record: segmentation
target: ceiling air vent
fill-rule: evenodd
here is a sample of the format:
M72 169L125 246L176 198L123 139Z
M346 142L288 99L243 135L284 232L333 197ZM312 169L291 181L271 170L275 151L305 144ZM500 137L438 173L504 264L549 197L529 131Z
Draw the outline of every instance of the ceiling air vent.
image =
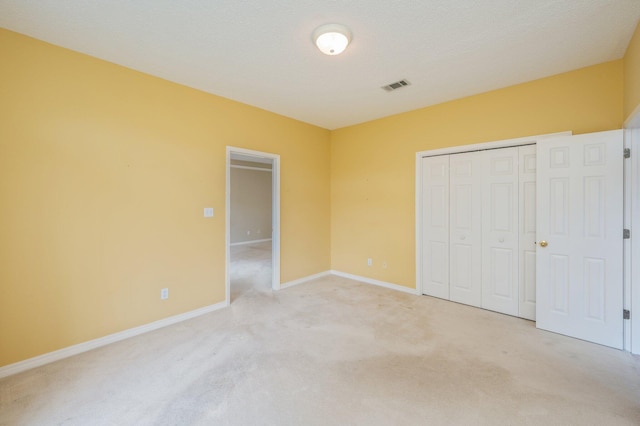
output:
M390 92L406 86L410 85L410 82L405 79L392 83L382 87L383 90Z

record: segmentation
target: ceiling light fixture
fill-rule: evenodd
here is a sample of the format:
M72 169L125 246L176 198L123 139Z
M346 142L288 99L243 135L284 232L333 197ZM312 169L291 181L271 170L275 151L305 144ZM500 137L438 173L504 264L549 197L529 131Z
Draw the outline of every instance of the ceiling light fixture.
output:
M351 32L344 25L336 24L325 24L316 29L313 34L313 39L316 45L321 52L327 55L337 55L343 52L351 41Z

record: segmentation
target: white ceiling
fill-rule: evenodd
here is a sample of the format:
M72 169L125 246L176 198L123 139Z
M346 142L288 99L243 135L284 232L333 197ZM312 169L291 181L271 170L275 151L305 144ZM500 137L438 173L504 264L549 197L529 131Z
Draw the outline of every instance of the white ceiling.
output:
M329 129L334 129L623 57L626 48L640 17L640 0L266 0L0 0L0 27L5 28L179 83ZM353 33L353 42L342 55L332 57L321 54L313 45L311 34L318 25L334 22L345 24ZM385 92L379 87L406 78L412 84L394 92Z

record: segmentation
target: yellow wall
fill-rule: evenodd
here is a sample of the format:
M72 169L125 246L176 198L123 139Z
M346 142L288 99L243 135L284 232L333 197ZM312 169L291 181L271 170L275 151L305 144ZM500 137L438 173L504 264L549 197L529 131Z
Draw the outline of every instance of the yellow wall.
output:
M332 269L415 288L415 155L418 151L570 130L579 134L622 128L623 61L619 60L410 112L334 131L331 135L331 226L332 239L331 254ZM373 266L367 267L366 258L373 258Z
M640 37L637 31L623 59L330 132L252 107L181 86L0 29L0 267L0 366L224 300L225 149L227 145L281 154L282 282L333 269L415 288L415 155L417 151L568 130L583 133L621 128L624 117L640 102ZM204 206L216 208L213 220L201 217ZM170 300L159 301L159 289L170 287ZM366 267L366 258L374 258L374 266Z
M225 161L227 145L281 154L281 275L284 282L330 269L330 152L329 131L188 88L0 29L0 366L225 300ZM215 218L203 219L203 207L215 207ZM168 301L158 299L162 287L171 289Z
M624 58L624 118L627 119L640 104L640 23L639 23L631 40L627 48Z

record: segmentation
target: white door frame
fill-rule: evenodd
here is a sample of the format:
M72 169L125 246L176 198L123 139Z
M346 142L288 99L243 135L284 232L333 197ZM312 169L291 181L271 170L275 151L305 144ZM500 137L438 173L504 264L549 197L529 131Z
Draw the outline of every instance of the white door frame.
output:
M226 262L225 266L226 306L230 305L230 245L231 241L230 234L230 198L231 192L230 181L231 159L232 154L238 154L245 155L272 160L272 290L280 290L280 155L235 147L226 146L226 197L225 204L226 208L225 229L225 254Z
M634 354L640 354L640 233L640 107L639 105L625 122L624 147L631 149L631 158L625 160L624 167L625 193L625 212L624 227L631 230L631 240L625 240L625 252L624 256L625 264L625 287L624 292L625 296L624 309L630 310L631 314L630 320L624 321L624 348Z

